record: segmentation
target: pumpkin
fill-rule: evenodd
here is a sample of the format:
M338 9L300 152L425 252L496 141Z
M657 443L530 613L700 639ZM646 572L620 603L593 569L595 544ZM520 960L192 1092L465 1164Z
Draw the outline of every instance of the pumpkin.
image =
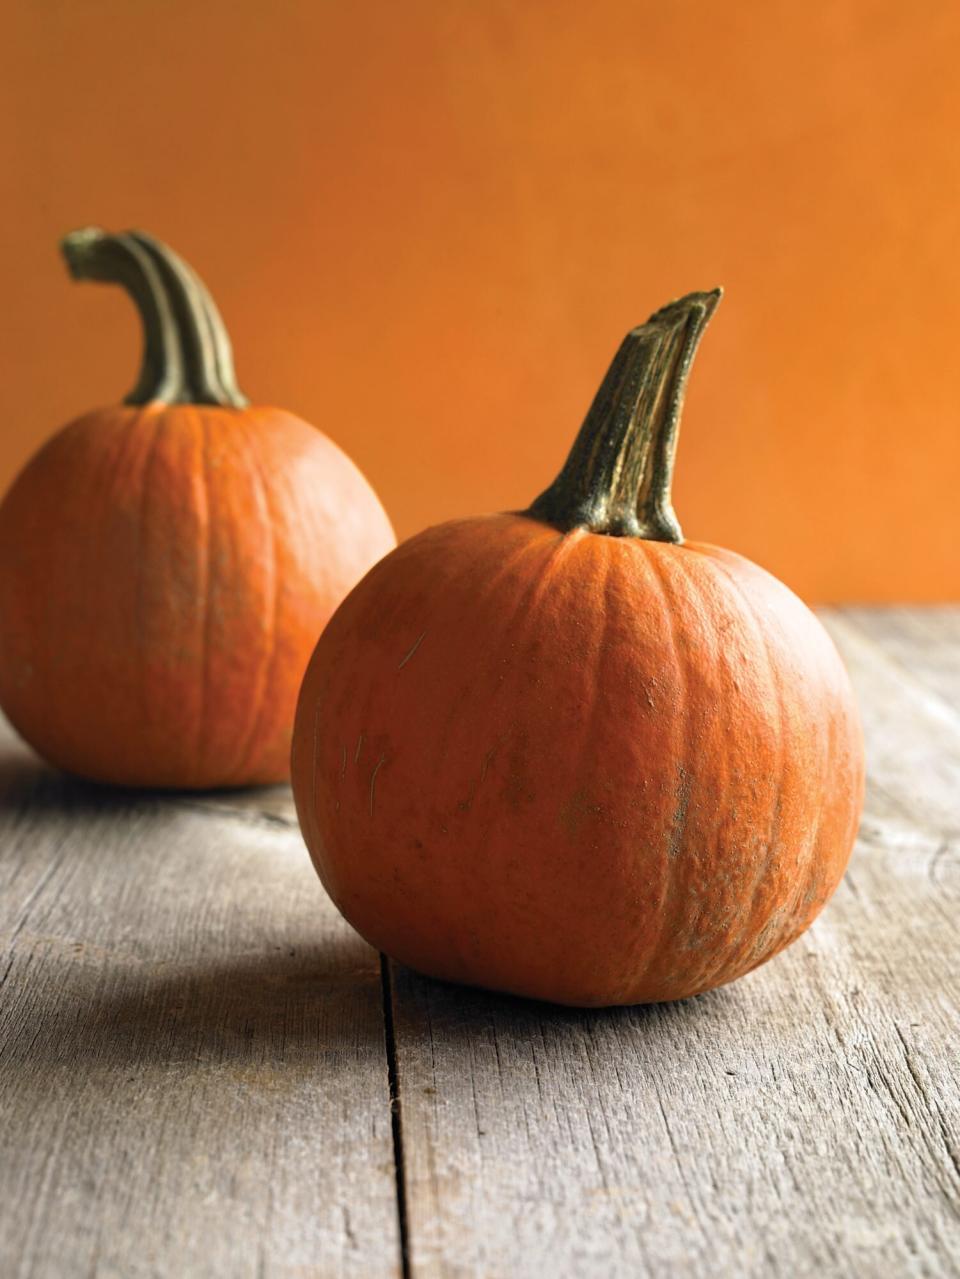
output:
M862 736L847 674L824 628L803 603L769 573L729 550L684 540L671 503L671 479L683 393L695 350L720 290L674 301L625 338L556 481L524 511L445 523L406 542L375 566L337 610L311 659L299 700L293 747L293 784L301 827L320 877L343 915L374 945L404 964L435 977L572 1005L610 1005L679 999L733 980L775 955L806 929L839 883L850 854L863 800Z
M324 435L290 412L249 405L235 381L230 343L215 305L195 273L165 245L140 232L112 235L88 228L69 235L61 246L73 277L117 283L128 291L141 313L145 335L143 365L135 388L122 405L96 410L64 427L29 461L0 506L0 704L23 737L53 765L96 781L143 787L204 788L279 781L287 776L297 690L316 636L347 591L396 540L378 499L353 463Z

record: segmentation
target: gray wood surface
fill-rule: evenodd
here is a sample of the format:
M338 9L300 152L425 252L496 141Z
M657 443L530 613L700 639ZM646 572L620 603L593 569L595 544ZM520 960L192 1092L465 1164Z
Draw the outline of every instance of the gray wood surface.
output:
M0 1265L1 1276L217 1277L396 1274L400 1257L379 960L326 902L304 851L285 789L199 799L125 796L62 779L42 769L8 734L0 747Z
M572 1012L438 985L396 968L392 975L409 1258L414 1275L942 1276L960 1273L960 1121L958 995L960 864L960 612L833 610L824 617L851 667L864 713L869 753L869 792L863 830L847 877L816 926L785 954L733 986L680 1004L620 1011Z
M850 871L822 918L791 950L733 986L675 1006L574 1012L437 984L388 964L385 1008L378 959L336 915L310 869L285 788L199 797L120 795L58 778L7 735L0 738L0 1277L415 1276L950 1276L960 1274L960 989L960 609L844 609L824 615L854 675L867 732L869 781L866 815Z

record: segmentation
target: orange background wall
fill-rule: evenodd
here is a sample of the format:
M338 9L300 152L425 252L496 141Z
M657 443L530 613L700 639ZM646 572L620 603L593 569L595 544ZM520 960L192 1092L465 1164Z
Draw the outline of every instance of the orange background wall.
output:
M0 483L4 484L44 437L79 411L125 394L134 379L140 332L128 302L113 290L70 284L55 252L59 235L77 225L142 226L170 242L200 270L232 329L241 383L252 398L291 407L332 434L370 475L403 535L452 515L525 505L554 474L621 334L673 295L723 282L728 292L698 359L681 438L676 504L688 536L727 544L760 561L810 599L928 599L960 597L960 76L960 7L952 0L837 0L816 6L789 0L556 0L368 0L360 3L158 0L17 1L4 7L0 116L0 218L4 224L0 364Z

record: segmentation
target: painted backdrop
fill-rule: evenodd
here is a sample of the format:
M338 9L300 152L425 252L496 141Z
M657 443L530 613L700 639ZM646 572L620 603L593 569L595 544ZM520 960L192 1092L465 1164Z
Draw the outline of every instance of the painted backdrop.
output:
M369 473L403 536L449 516L525 505L554 474L621 334L675 294L722 283L728 292L699 356L680 442L676 505L688 536L724 543L764 563L811 600L960 598L960 76L960 7L951 1L841 0L817 6L772 0L550 0L369 0L353 3L280 0L87 0L82 4L16 0L5 6L0 75L0 215L5 229L0 314L0 484L64 420L128 390L140 340L132 308L117 292L69 283L55 252L58 235L77 225L140 226L173 243L206 277L232 330L241 382L251 397L291 407L333 435Z

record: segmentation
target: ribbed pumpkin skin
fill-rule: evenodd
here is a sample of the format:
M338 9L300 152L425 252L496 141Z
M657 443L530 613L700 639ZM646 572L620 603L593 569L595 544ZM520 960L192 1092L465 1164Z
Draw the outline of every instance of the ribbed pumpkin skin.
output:
M0 507L0 703L20 733L47 761L90 779L134 786L199 788L277 781L288 776L291 731L298 684L319 630L351 586L396 541L379 501L353 463L330 440L295 416L276 409L151 405L100 409L63 428L27 465Z
M558 531L525 516L503 515L440 525L403 545L375 567L339 607L312 657L298 704L292 780L304 836L324 884L341 911L374 946L425 974L573 1005L624 1004L682 998L732 980L771 957L806 929L837 886L852 850L863 797L862 736L846 672L821 623L785 586L749 561L716 547Z

